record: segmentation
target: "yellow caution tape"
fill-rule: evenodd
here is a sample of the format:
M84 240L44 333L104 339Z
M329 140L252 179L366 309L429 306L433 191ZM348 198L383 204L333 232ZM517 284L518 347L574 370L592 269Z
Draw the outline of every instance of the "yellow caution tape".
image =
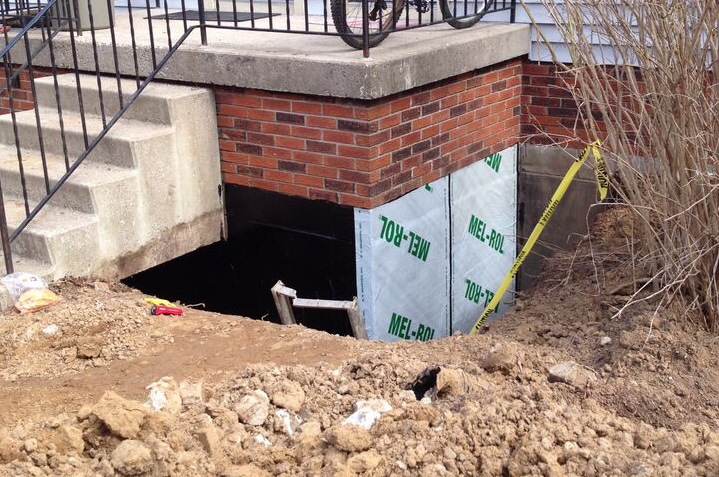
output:
M600 153L601 142L597 140L590 145L592 149L592 153L595 161L595 165L594 169L598 187L598 198L600 202L604 200L608 194L609 184L609 177L606 163Z
M159 306L175 306L175 304L167 300L158 298L145 298L146 302L152 305Z
M596 140L585 148L575 160L565 175L554 193L537 224L519 253L509 271L496 291L494 296L478 319L469 334L477 333L489 316L497 307L501 299L513 280L526 257L530 252L560 202L573 179L591 151L595 160L595 174L598 186L600 200L606 198L609 182L606 165L600 154L601 141Z

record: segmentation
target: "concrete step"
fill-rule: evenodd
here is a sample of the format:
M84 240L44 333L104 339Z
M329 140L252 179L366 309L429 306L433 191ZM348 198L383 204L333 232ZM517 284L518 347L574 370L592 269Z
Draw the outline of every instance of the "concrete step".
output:
M140 85L134 80L107 76L81 75L78 80L74 74L57 75L57 89L52 76L37 79L35 83L38 106L57 110L58 99L63 111L80 112L80 103L85 113L101 117L103 109L108 120L120 109L120 104L126 104ZM153 82L139 95L122 118L154 122L167 125L171 124L172 102L181 97L193 94L191 88L170 84Z
M30 273L42 278L48 282L54 280L54 273L55 267L50 264L35 261L31 259L13 253L13 270ZM0 270L5 270L4 255L0 249ZM0 298L0 309L4 309L1 304L3 298ZM0 295L3 291L3 287L0 287ZM3 272L1 275L5 275Z
M100 244L97 217L68 209L46 206L25 229L11 245L14 258L43 265L51 272L53 279L66 275L82 275L91 271L94 257L98 254ZM5 202L6 217L11 233L26 217L24 200L6 197ZM56 272L61 272L59 276L54 276Z
M121 278L174 258L221 239L223 221L221 196L217 193L221 182L215 106L212 92L206 89L153 83L144 91L122 119L118 121L54 197L13 243L13 261L19 264L44 270L43 275L53 279L68 275L92 275ZM48 188L43 174L47 171L49 185L53 185L85 148L75 75L62 75L57 78L57 91L52 77L40 79L36 84L39 107L35 110L16 113L14 125L10 115L0 116L0 175L9 223L15 225L25 218L20 171L16 150L14 127L19 135L25 186L31 203L38 203ZM108 119L119 107L117 80L103 77L98 87L96 76L80 76L85 129L90 143L102 129L100 90ZM119 83L123 92L135 91L136 83L124 80ZM40 135L45 154L40 153Z
M103 127L101 117L86 114L84 124L78 114L63 113L62 122L56 109L38 108L40 128L38 128L38 120L34 110L20 112L15 115L19 140L22 148L40 150L40 140L39 129L42 135L42 144L47 154L64 155L63 141L66 145L69 159L72 163L85 149L84 130L90 143L99 134ZM171 126L166 126L128 119L122 119L116 123L88 157L87 160L100 162L128 168L135 167L138 154L152 149L152 143L171 141L173 130ZM2 115L0 119L0 143L14 146L15 138L11 115ZM155 152L162 155L162 148Z
M133 189L132 182L136 180L137 171L108 164L86 161L76 170L51 200L50 205L64 207L88 214L95 213L102 204L95 199L105 189L120 191ZM48 185L50 188L66 173L67 167L63 157L56 155L46 155L44 163L37 150L27 150L22 152L22 163L26 189L30 202L37 203L47 194ZM3 193L10 197L23 197L23 185L21 181L20 166L12 146L0 145L0 181L2 181ZM44 179L47 170L48 182Z

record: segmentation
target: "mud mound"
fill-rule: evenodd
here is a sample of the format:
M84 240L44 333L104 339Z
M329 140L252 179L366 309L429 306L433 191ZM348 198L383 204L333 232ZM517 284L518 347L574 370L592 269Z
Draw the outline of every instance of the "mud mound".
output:
M124 360L136 357L149 342L170 342L170 336L157 325L158 319L149 315L147 304L140 292L121 285L97 281L66 279L52 285L52 289L64 298L61 302L37 313L19 314L11 310L3 314L0 320L0 378L11 382L22 377L50 378L69 373L75 373L91 367L102 367L115 360Z
M555 257L536 289L520 298L518 305L502 319L488 324L478 336L456 336L429 342L362 342L296 326L289 327L186 309L185 317L151 317L140 293L110 283L65 281L55 285L64 303L30 315L3 314L0 324L0 476L221 476L537 476L660 475L707 476L719 474L719 359L713 351L717 337L702 330L698 319L676 308L659 309L650 299L626 308L627 298L641 288L642 269L631 261L631 235L621 214L618 226L605 217L590 240L581 241L576 252Z
M541 363L553 360L551 355L516 354L519 366L508 373L487 371L479 365L456 360L446 353L438 377L464 368L462 380L482 385L458 386L451 394L439 392L419 400L408 386L426 366L420 347L402 345L367 353L337 367L324 365L284 367L268 365L253 366L223 385L205 388L198 382L180 382L165 377L148 403L127 400L109 391L98 402L73 414L30 426L0 430L0 475L86 475L125 476L216 475L220 476L303 475L440 476L483 475L711 475L719 466L719 435L708 424L688 424L674 431L619 417L590 398L567 401L561 391L568 383L550 383ZM486 337L449 339L447 343L489 351L492 342Z

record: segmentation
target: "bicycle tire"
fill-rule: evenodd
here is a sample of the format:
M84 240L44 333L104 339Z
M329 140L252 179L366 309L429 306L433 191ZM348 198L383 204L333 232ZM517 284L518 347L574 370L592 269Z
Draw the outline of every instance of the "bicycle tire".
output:
M439 0L441 12L444 20L453 27L457 29L463 29L474 25L482 18L493 5L495 0Z
M331 0L330 6L333 22L337 31L344 42L353 48L358 49L364 49L362 34L362 2L358 0ZM386 10L380 10L378 19L374 21L370 20L369 48L376 46L384 40L394 28L398 19L404 8L405 0L384 0L393 5L394 13L391 7Z

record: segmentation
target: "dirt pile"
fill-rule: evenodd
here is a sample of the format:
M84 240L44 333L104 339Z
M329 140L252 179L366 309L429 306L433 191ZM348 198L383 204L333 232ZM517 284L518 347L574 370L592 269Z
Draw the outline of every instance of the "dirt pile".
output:
M517 366L508 372L490 370L445 356L436 382L451 380L461 371L460 385L431 388L420 401L408 386L429 365L422 358L429 350L404 344L394 346L390 355L383 349L366 353L338 367L325 365L288 367L268 365L252 365L227 383L203 388L200 382L176 382L166 377L153 403L127 400L110 391L77 413L42 422L0 431L0 458L3 475L84 475L121 476L218 475L222 476L301 475L443 476L466 475L711 475L719 469L719 433L707 423L689 423L677 429L658 428L617 415L585 395L589 390L564 383L549 383L543 364L555 361L560 355L520 351L510 343ZM485 359L492 344L489 337L451 338L444 345L465 347L467 340ZM573 401L566 400L557 388L572 392ZM361 405L372 399L374 406Z
M151 341L163 343L171 342L171 336L154 325L152 317L148 316L146 304L141 293L120 284L110 284L100 281L70 280L54 283L52 289L62 297L64 302L41 312L29 314L20 314L10 311L4 313L0 321L0 378L11 382L23 377L34 377L51 378L59 375L79 372L91 367L102 367L113 361L135 358Z
M642 270L630 262L627 241L618 236L615 248L584 242L575 254L560 256L550 263L540 285L501 320L491 323L477 336L455 336L429 342L361 342L295 326L289 327L186 309L184 318L150 317L141 293L118 286L89 282L55 284L64 303L32 315L5 314L0 317L0 410L0 476L360 476L472 476L719 475L719 359L713 352L716 336L703 331L677 308L659 309L649 301L624 309L628 287L634 291ZM54 323L58 329L53 335L42 331ZM97 347L83 345L92 336Z

